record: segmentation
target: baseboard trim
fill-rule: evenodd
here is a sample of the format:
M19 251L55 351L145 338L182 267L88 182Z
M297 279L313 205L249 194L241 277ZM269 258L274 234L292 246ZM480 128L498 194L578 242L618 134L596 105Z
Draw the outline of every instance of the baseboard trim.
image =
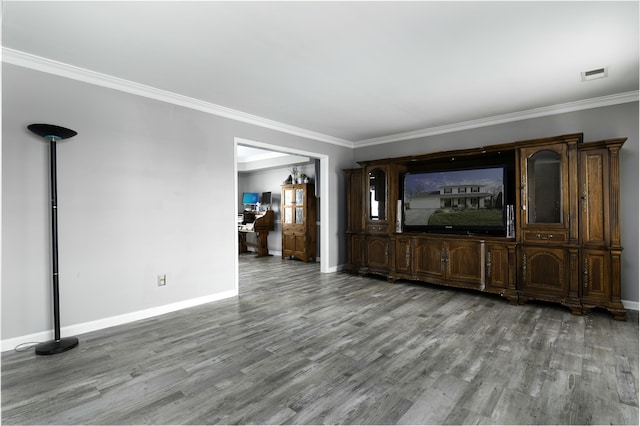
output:
M639 309L639 302L636 302L632 301L622 300L622 303L625 309L629 310L633 310L638 311Z
M233 297L238 295L235 290L228 291L147 309L143 310L84 323L67 326L61 328L61 333L62 337L82 334L132 322L192 307ZM6 339L1 341L1 351L3 352L14 349L19 345L27 343L47 341L53 338L53 330L49 330L17 337ZM639 302L623 300L621 300L625 309L639 311ZM330 269L332 270L327 272L336 272L343 269L345 265L341 265Z
M231 290L223 292L151 308L143 310L101 319L84 323L66 326L61 328L61 337L74 336L136 321L196 306L229 298L234 297L238 295L235 290ZM53 339L53 330L49 330L7 339L1 341L1 348L2 352L15 349L18 345L34 342L38 342L47 341Z

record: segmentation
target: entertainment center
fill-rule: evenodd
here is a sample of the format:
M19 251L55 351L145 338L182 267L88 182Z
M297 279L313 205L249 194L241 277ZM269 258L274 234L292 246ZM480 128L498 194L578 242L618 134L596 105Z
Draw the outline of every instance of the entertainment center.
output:
M348 268L352 273L384 275L391 283L402 278L499 294L515 305L534 299L560 303L576 314L584 314L596 307L608 309L616 320L625 320L626 312L620 299L621 257L619 214L619 151L626 138L583 143L583 135L578 133L477 148L359 162L360 167L346 170L348 187Z

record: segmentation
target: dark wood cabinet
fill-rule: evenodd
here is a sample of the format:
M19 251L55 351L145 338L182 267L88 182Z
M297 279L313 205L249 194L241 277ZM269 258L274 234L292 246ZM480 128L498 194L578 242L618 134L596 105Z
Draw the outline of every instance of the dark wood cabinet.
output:
M585 303L597 305L600 300L608 300L611 296L611 288L609 284L610 278L610 256L609 252L600 250L587 250L582 251L582 274L581 278L582 288L582 298Z
M411 279L446 285L469 288L502 294L510 298L515 290L514 280L509 270L510 245L513 252L513 244L506 244L498 238L488 239L482 239L465 237L429 235L416 235L396 233L395 238L395 264L390 275L393 280L400 279Z
M294 257L307 262L316 260L316 208L314 188L313 184L292 184L282 186L281 190L282 238L282 257Z
M446 278L450 281L454 281L468 284L470 283L477 284L481 290L485 283L485 259L484 242L475 240L449 240L443 242L445 250L445 264Z
M348 228L349 270L355 272L384 274L391 282L400 279L419 280L437 284L475 289L500 294L513 303L524 303L531 299L558 302L570 308L573 313L582 314L595 307L607 308L617 319L625 319L625 311L620 298L621 254L619 219L619 151L626 138L584 143L580 133L471 149L363 162L360 168L348 170ZM506 196L516 213L514 232L495 236L403 232L401 208L403 173L409 171L454 169L459 163L482 168L487 158L493 159L505 153L511 164L506 165L507 187L514 191Z
M428 280L439 282L443 281L445 277L445 249L442 245L441 240L429 238L416 238L414 260L415 258L415 273Z
M521 263L520 261L521 272L518 289L523 296L531 296L534 298L543 298L567 295L569 290L567 261L568 257L564 248L532 246L523 246L520 248L521 254Z
M486 250L486 259L485 263L486 273L486 286L489 288L500 289L507 288L510 282L509 273L509 252L508 247L503 244L488 243Z
M416 238L415 251L415 273L420 275L425 279L438 283L455 282L469 286L477 285L478 290L484 283L484 243L480 241L467 239L461 240L432 237Z
M365 238L365 248L367 272L388 274L390 270L390 260L391 254L390 239L387 237L377 237L371 236Z
M579 236L581 251L580 261L581 277L581 297L585 311L597 306L607 308L618 319L625 319L625 310L620 299L621 255L619 216L619 152L624 140L616 139L581 146L579 150L580 157L580 177L578 191L580 197L579 210Z
M347 222L347 240L349 257L346 269L351 272L358 272L364 264L364 246L363 223L364 218L363 211L363 186L362 182L363 176L363 170L359 168L345 170L347 177L347 209L348 213Z

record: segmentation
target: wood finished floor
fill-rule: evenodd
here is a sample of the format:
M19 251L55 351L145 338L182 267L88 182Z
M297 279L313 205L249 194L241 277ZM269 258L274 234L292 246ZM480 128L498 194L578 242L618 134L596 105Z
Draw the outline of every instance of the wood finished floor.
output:
M496 424L638 424L638 312L630 312L626 322L614 321L609 313L599 312L580 317L559 306L534 304L514 307L499 297L402 281L392 285L383 280L340 273L320 274L318 264L245 255L240 257L241 296L80 336L80 347L59 356L36 356L32 351L2 353L2 423L7 424Z

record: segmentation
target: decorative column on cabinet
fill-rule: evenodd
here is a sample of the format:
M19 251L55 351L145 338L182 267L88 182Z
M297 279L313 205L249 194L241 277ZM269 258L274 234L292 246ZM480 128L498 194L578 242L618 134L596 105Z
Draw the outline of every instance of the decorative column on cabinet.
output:
M620 258L622 251L619 222L619 150L626 139L616 139L583 145L580 150L580 181L579 185L580 203L580 244L581 244L579 281L581 285L581 300L585 311L597 306L606 308L613 314L615 319L625 320L626 312L621 301L621 265Z
M358 272L363 266L364 238L363 231L363 186L362 182L363 178L363 172L361 168L355 169L348 169L344 171L347 178L347 236L348 252L347 269L353 273Z

